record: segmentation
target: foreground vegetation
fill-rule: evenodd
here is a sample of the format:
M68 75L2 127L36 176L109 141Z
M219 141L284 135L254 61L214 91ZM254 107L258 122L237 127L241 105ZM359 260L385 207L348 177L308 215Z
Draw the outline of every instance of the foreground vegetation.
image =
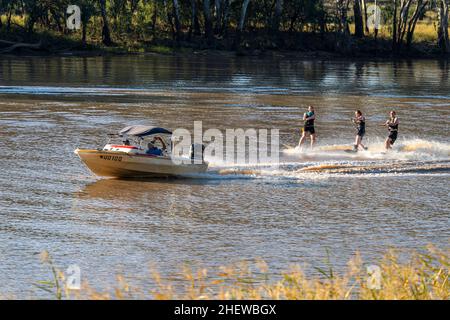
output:
M370 276L365 265L358 254L349 262L345 271L338 274L329 264L324 268L316 268L320 276L308 276L296 265L279 275L272 275L263 261L256 261L252 264L242 263L213 270L184 268L178 276L169 280L164 278L157 272L152 272L152 290L145 290L134 287L122 276L117 277L116 287L104 291L92 288L85 280L80 290L67 289L65 275L55 267L51 258L47 252L42 253L42 261L50 266L54 278L50 281L41 281L35 285L58 299L76 299L80 298L95 299L291 299L376 299L443 299L447 301L450 297L449 268L450 264L448 251L441 251L429 246L426 253L414 253L400 259L398 251L390 250L378 263L381 277Z
M240 53L259 53L269 50L288 50L345 55L392 56L413 56L448 55L450 48L448 32L448 14L450 0L378 0L379 14L374 9L375 1L363 0L166 0L0 0L0 54L33 53L37 54L72 53L77 51L114 52L140 52L153 51L165 53L178 51L182 48L192 50L210 49L221 50L235 50ZM68 5L77 5L81 10L79 30L72 30L66 22L73 11L67 11Z

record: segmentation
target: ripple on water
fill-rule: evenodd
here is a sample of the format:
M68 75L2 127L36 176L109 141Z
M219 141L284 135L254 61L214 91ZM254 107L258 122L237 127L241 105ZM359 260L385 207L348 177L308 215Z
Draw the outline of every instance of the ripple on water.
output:
M449 96L448 69L437 62L423 61L413 63L304 61L268 59L219 59L163 57L115 57L82 59L8 58L0 60L1 87L0 120L2 171L0 178L0 280L4 294L36 295L30 284L48 274L36 254L47 249L62 269L76 262L90 283L100 287L111 286L115 281L111 275L119 273L132 274L138 286L148 284L148 263L153 262L164 275L173 277L184 263L212 268L235 261L264 257L273 272L280 272L293 263L305 265L308 272L314 272L313 266L323 266L328 250L335 268L341 270L355 251L359 250L368 263L374 263L385 247L420 248L431 242L448 248L449 187L448 182L450 161L448 136ZM96 147L105 142L105 134L131 124L154 124L170 128L191 127L194 120L203 120L203 128L279 128L281 144L297 145L303 110L308 103L317 106L318 145L314 151L284 150L277 165L250 166L246 164L231 165L212 157L209 172L187 179L126 180L100 179L93 177L72 152L77 147ZM354 132L349 120L355 109L361 109L367 117L367 137L369 152L351 154L344 152L353 144ZM386 131L377 127L395 105L401 118L400 135L393 152L382 154ZM434 123L424 131L423 123Z

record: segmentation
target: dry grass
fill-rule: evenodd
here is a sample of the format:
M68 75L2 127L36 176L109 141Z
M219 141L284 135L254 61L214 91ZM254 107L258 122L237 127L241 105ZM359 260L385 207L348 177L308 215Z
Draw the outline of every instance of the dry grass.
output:
M416 42L436 42L437 40L437 26L433 23L424 23L418 22L415 29L413 41Z
M433 42L437 42L437 27L435 21L419 21L416 26L413 38L413 43ZM390 26L386 25L382 25L380 29L379 28L378 38L387 40L392 39L392 31ZM354 24L350 24L350 30L353 35L354 32ZM370 34L365 36L373 37L373 30L370 30Z
M222 267L212 273L206 269L193 270L187 267L181 270L179 279L166 280L158 272L152 272L151 277L154 284L149 291L131 286L123 276L118 276L115 287L104 291L94 290L87 282L83 283L81 290L70 290L66 287L64 274L56 269L48 253L42 255L43 261L50 266L53 276L53 281L40 282L41 289L53 293L54 298L61 299L178 299L285 299L293 300L304 299L352 299L373 300L396 299L400 300L411 299L425 300L430 299L441 299L446 300L450 299L449 270L449 257L448 253L429 246L426 253L411 253L406 260L400 260L395 250L388 251L378 264L381 271L380 287L374 288L370 285L371 281L366 268L358 254L349 262L344 273L336 274L330 266L327 270L318 269L323 276L309 277L298 267L292 267L287 271L271 279L267 265L262 261L257 261L253 264L241 263L226 267ZM44 282L46 287L42 288Z

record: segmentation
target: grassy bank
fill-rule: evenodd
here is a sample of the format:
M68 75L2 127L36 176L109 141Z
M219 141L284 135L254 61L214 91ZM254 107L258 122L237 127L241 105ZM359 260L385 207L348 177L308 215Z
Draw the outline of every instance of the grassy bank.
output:
M450 299L449 268L450 264L448 250L442 251L430 246L424 253L411 253L405 257L399 258L400 251L390 250L376 263L380 272L378 278L376 271L370 270L357 253L348 263L344 272L336 272L331 265L316 269L319 276L306 275L299 266L292 266L282 273L274 276L263 261L256 261L252 263L241 263L220 268L216 270L183 268L176 278L165 278L159 273L155 271L149 275L153 284L150 290L132 286L127 280L127 276L118 276L116 285L112 288L103 290L95 289L89 285L88 280L83 281L81 290L71 290L67 288L64 274L56 268L48 252L42 253L42 261L50 267L54 279L34 284L46 294L50 293L55 299L76 299L80 298L95 299L287 299L291 300L304 299L353 299L372 300L395 299L403 300L408 299L441 299L446 300Z
M174 39L170 33L161 31L148 36L137 35L132 33L121 37L113 37L113 45L105 46L102 42L101 29L95 28L90 31L87 43L83 42L80 31L69 31L64 34L59 32L36 27L34 33L29 33L21 26L26 24L24 18L13 16L11 28L7 31L6 27L0 28L0 55L28 55L87 56L154 53L163 54L219 53L257 56L271 54L294 56L301 58L368 58L382 59L423 58L447 58L436 45L437 35L435 27L428 22L418 22L414 36L414 41L411 48L405 48L399 53L394 54L392 50L392 43L390 31L388 26L382 27L376 37L371 33L360 39L349 35L343 43L339 38L337 34L333 32L322 34L311 32L280 32L275 36L269 34L266 29L255 29L241 33L240 45L236 46L235 34L231 34L226 37L216 37L208 40L202 35L185 34L179 39ZM24 46L10 50L13 43L37 44L37 48ZM350 24L349 28L352 34L355 26Z

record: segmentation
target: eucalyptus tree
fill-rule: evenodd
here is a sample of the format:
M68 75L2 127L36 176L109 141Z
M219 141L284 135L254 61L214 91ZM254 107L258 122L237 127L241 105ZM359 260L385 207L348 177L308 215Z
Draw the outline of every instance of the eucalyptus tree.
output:
M413 3L413 0L394 0L393 25L393 36L392 34L393 51L398 52L400 51L406 35L406 43L407 47L411 46L416 25L420 17L423 13L426 7L429 2L428 0L419 0L415 1L415 8L411 11Z
M241 12L239 21L238 30L240 33L242 32L244 28L245 22L247 15L247 10L250 0L244 0L241 8Z

